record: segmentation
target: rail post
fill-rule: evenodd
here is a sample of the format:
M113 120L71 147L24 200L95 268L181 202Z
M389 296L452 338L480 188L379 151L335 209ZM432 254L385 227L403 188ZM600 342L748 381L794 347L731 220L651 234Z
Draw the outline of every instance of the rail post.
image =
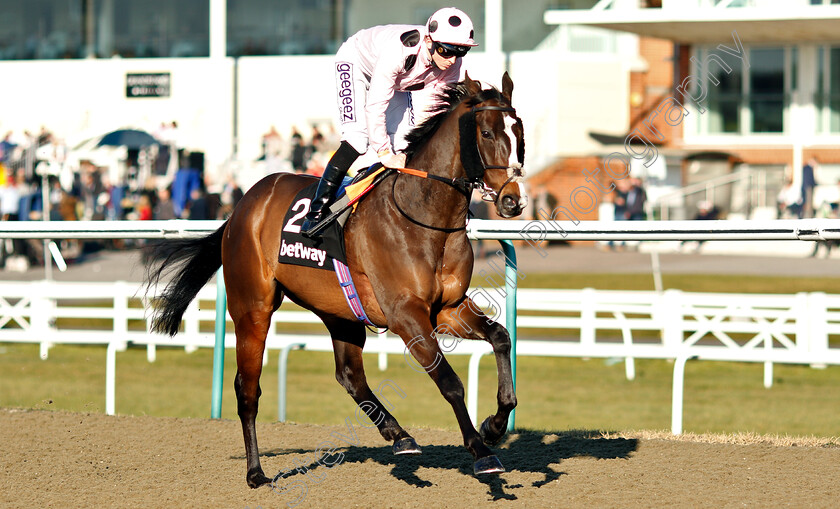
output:
M517 265L515 248L511 240L502 239L500 240L505 258L506 314L506 327L510 335L511 341L511 369L514 392L516 391L517 365L516 345L517 341L516 310L517 305L516 301L517 283ZM515 427L515 408L511 413L509 418L507 430L512 432Z
M212 420L221 418L222 395L224 373L225 341L226 321L226 294L222 267L220 267L216 276L217 294L216 298L215 337L212 388L211 415Z

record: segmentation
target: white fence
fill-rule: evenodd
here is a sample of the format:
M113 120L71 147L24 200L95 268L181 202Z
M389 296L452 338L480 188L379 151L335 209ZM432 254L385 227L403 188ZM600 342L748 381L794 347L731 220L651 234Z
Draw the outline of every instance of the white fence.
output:
M840 296L806 292L794 295L706 294L669 290L663 293L592 290L523 290L519 290L517 302L517 323L520 336L527 330L541 338L517 341L517 356L541 356L625 358L628 379L634 378L634 358L675 359L672 404L672 432L682 432L683 379L686 360L692 359L765 363L764 385L771 386L773 362L819 365L840 364L840 348L829 346L829 335L840 335ZM212 283L203 289L184 315L184 331L174 337L149 333L142 293L137 283L77 283L47 282L0 284L0 342L40 343L43 359L52 344L107 344L106 377L106 413L114 414L116 354L130 344L147 345L149 361L153 361L156 345L178 346L190 349L214 346L215 340L212 324L216 316L213 307L198 302L215 301L216 289ZM311 312L282 309L274 315L274 322L266 348L280 351L280 419L285 418L285 362L290 350L299 347L315 351L332 351L332 345L327 334L287 334L282 331L290 324L321 323ZM467 404L474 423L477 415L478 365L481 356L493 353L485 342L459 341L449 354L470 355ZM380 368L386 354L405 355L405 343L392 336L369 341L365 351L380 354ZM62 318L104 319L107 327L93 331L62 324ZM227 334L225 347L235 348L235 338ZM208 332L201 332L201 323L205 321Z

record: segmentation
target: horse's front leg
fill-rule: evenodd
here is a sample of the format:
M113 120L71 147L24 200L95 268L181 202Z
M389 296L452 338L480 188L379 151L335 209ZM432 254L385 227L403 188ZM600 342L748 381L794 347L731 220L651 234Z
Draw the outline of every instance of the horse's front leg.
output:
M409 351L419 365L416 369L422 369L432 378L443 396L452 406L462 434L465 446L475 459L474 470L475 474L504 472L504 469L499 460L485 444L471 422L464 399L465 393L463 383L444 357L434 336L429 307L425 302L415 298L410 298L405 301L395 303L391 316L399 316L399 321L391 325L391 330L398 334L405 341Z
M497 397L497 412L484 420L480 427L480 434L485 443L492 446L498 444L506 433L510 414L517 405L517 400L512 377L511 360L511 341L508 331L500 324L489 319L473 301L466 297L458 307L444 308L437 316L437 331L464 339L485 340L493 346L497 367L498 388Z
M336 370L336 379L377 427L382 437L393 443L393 452L397 455L421 454L421 450L414 439L400 426L389 410L372 391L367 382L363 362L362 353L366 338L364 325L358 321L339 320L322 317L332 337ZM383 383L378 389L380 393L387 386Z

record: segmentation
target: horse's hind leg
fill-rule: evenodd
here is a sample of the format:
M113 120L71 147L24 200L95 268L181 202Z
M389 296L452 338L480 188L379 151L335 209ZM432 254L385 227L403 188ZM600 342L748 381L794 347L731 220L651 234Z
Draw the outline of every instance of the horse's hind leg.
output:
M415 441L398 423L389 411L387 406L383 405L368 385L364 370L362 353L366 338L364 326L359 322L323 318L332 337L337 380L377 427L383 438L393 442L393 450L395 454L420 454L420 450ZM384 381L376 391L383 400L390 403L382 394L387 385ZM398 388L392 386L391 390L405 397Z
M493 347L497 365L498 388L497 397L497 413L486 418L480 426L480 434L485 443L492 446L497 444L506 433L509 416L517 404L511 369L511 341L508 331L500 324L489 319L472 300L467 297L458 307L444 309L437 315L438 332L449 334L460 339L486 340Z
M247 463L246 481L252 489L272 481L264 475L260 464L255 422L258 411L258 403L261 392L259 384L266 338L271 322L271 315L282 302L283 292L276 287L273 280L256 282L251 278L238 279L227 275L229 311L235 325L237 370L234 383L238 406L238 412L241 422L245 444Z
M423 302L413 298L403 302L396 302L392 309L388 310L387 316L398 316L402 319L390 328L406 342L408 350L421 366L415 368L425 370L435 383L443 396L452 406L463 437L465 446L475 459L474 470L476 474L504 472L504 469L499 460L485 444L471 422L464 399L465 393L463 383L444 357L434 336L428 306Z

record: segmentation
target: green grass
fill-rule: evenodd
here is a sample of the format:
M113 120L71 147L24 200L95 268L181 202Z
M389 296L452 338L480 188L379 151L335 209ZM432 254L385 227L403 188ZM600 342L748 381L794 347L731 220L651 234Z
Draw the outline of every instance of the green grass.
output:
M518 396L520 404L516 417L517 427L543 430L594 429L614 431L634 429L669 430L671 419L671 389L673 364L662 360L636 360L636 380L625 379L623 363L576 359L523 357L518 360ZM814 369L804 366L775 365L773 388L762 387L762 364L707 362L688 363L685 386L684 431L722 433L745 432L799 435L837 436L836 408L840 407L840 368ZM0 406L104 412L105 348L94 346L55 346L46 362L39 359L37 345L0 344ZM116 410L119 414L188 417L209 417L212 351L205 348L189 355L177 348L159 348L156 363L147 363L145 349L132 348L117 355ZM332 354L294 351L290 354L287 413L290 421L337 425L355 414L355 405L334 379ZM456 429L455 417L427 375L410 370L401 356L391 354L387 371L379 372L375 355L364 356L371 387L390 379L406 393L405 400L389 391L396 418L405 426ZM261 422L277 419L277 352L272 352L262 376ZM489 356L481 359L479 413L481 419L495 410L496 377L494 360ZM222 418L236 419L232 379L235 373L234 351L227 351ZM450 355L449 361L466 382L467 357Z
M601 359L519 358L517 427L557 431L572 429L624 430L628 429L670 429L673 364L666 361L636 360L636 380L626 381L623 363L608 363ZM689 362L685 382L684 430L688 432L747 432L801 435L838 436L836 410L840 405L840 368L818 370L803 366L775 365L773 388L763 388L762 364L707 362ZM56 345L45 362L38 357L38 345L0 344L0 407L19 407L104 412L105 386L105 347ZM207 348L188 355L181 348L158 348L156 363L147 363L145 348L133 348L117 354L116 409L118 414L187 417L209 417L213 352ZM332 354L293 351L289 361L287 417L291 421L338 425L355 412L355 405L334 379ZM407 394L404 400L393 394L394 414L406 427L436 427L456 429L455 417L428 376L411 370L400 355L390 355L388 371L378 371L376 355L365 355L369 384L375 388L382 380L391 379ZM701 275L663 275L664 287L701 292L788 293L820 291L837 294L840 279ZM650 274L533 274L520 281L521 288L586 288L630 290L654 290ZM277 419L277 352L273 350L262 377L261 421ZM481 359L479 413L481 419L495 410L496 377L494 360L489 356ZM223 418L236 419L232 379L235 373L234 350L226 351ZM468 358L450 355L448 359L466 384ZM299 332L323 331L323 325L301 325ZM202 323L202 330L212 330L212 323ZM488 286L485 281L474 280L474 286Z

